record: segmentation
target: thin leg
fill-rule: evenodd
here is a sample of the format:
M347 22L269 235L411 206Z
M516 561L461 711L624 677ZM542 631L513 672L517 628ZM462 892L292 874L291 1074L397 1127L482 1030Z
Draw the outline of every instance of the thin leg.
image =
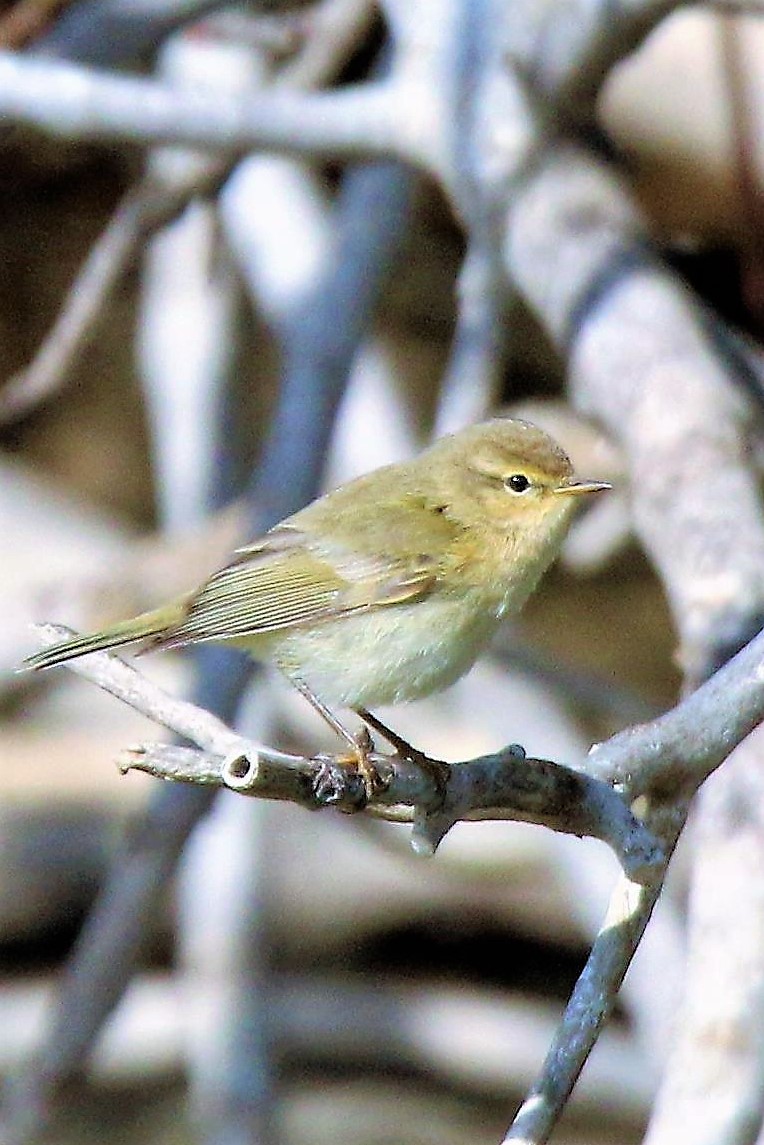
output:
M373 714L364 708L357 708L357 713L362 720L380 734L405 758L417 762L425 758L422 752L417 749Z
M289 677L290 681L339 737L350 746L366 789L367 799L371 798L379 787L380 778L370 759L373 743L366 727L355 736L312 691L304 682L294 677Z
M414 763L432 777L441 798L445 799L447 786L451 771L451 765L431 758L412 745L366 709L359 708L355 710L361 719L386 739L399 753L402 757Z
M351 746L355 754L357 754L358 744L357 740L351 731L342 724L328 707L316 696L304 682L290 675L289 680L316 711L334 731L338 736Z

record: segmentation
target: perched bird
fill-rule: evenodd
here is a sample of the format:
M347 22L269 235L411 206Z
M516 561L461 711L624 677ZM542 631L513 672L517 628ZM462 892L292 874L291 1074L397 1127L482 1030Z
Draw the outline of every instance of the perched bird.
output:
M569 457L545 432L525 421L497 418L442 438L412 460L378 469L322 496L246 546L196 590L174 602L90 635L76 637L31 655L24 663L34 669L50 667L87 653L140 641L144 648L172 648L204 641L227 642L275 665L354 748L367 781L369 776L362 745L333 714L336 707L352 708L375 729L387 730L367 709L373 706L417 699L449 686L470 668L504 616L519 610L557 553L578 495L610 488L605 482L575 481Z

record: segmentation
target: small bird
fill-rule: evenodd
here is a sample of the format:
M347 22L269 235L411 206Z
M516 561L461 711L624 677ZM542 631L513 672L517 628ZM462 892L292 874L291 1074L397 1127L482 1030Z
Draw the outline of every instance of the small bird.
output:
M471 667L504 616L518 612L557 553L578 496L611 488L604 482L575 480L570 459L547 433L523 420L496 418L442 438L412 460L379 469L330 491L235 553L234 558L191 593L171 603L90 635L78 636L33 654L24 663L32 669L47 668L91 652L141 641L143 650L217 641L243 648L256 659L273 662L353 749L368 790L373 788L364 740L348 731L333 712L337 707L355 710L367 724L386 734L390 731L367 709L423 697L451 685ZM391 732L391 743L404 743Z

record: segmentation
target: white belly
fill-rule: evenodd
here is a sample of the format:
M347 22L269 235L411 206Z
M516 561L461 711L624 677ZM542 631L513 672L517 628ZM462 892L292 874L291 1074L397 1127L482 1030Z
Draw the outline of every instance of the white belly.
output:
M453 601L431 599L407 606L389 608L330 621L312 628L280 634L273 644L272 657L287 676L297 676L326 704L353 708L383 705L419 698L445 688L466 672L488 642L498 624L497 607L477 609L469 606L455 610Z

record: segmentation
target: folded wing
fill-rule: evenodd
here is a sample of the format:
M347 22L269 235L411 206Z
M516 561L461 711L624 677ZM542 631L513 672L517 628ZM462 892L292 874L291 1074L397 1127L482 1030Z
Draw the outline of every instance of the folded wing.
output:
M239 552L234 560L211 577L188 601L185 616L175 627L157 637L153 646L172 647L201 640L236 639L324 621L360 611L397 604L421 598L434 590L438 579L438 559L424 554L404 557L382 553L363 553L335 540L319 539L291 525L282 525Z

